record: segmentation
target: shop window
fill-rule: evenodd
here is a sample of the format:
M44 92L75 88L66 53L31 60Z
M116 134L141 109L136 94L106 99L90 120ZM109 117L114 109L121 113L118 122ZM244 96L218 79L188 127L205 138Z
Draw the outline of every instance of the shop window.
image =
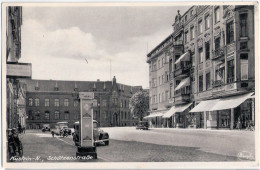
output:
M36 98L35 101L35 106L38 107L40 105L39 98Z
M205 18L205 30L209 29L210 27L210 18L208 14Z
M208 42L205 43L205 47L206 57L205 55L207 61L208 60L210 59L210 43Z
M210 81L211 82L210 76L210 72L206 74L206 90L210 89L210 83L211 85Z
M55 120L60 119L60 115L59 111L55 111L54 115L54 119L57 119Z
M241 14L239 15L240 21L240 36L243 37L247 37L247 20L248 16L247 13L243 13L245 14Z
M67 107L69 106L69 99L64 99L64 106Z
M240 54L240 59L241 73L241 80L248 80L248 54Z
M227 38L227 44L229 44L233 42L234 40L234 24L232 20L231 22L227 23L227 34L226 32Z
M199 78L199 92L202 92L203 90L203 75L200 75Z
M50 119L50 114L47 110L45 113L45 119L48 120Z
M59 99L55 99L54 101L54 105L55 107L59 107Z
M220 21L220 8L218 7L216 8L215 9L214 13L215 23L216 23Z
M232 83L234 80L234 60L231 60L227 62L227 67L228 65L227 70L228 68L227 79L227 83Z
M33 99L31 98L29 98L28 101L29 106L33 106Z
M50 99L45 99L45 107L49 107Z
M203 48L200 48L199 51L199 63L202 63L203 61Z

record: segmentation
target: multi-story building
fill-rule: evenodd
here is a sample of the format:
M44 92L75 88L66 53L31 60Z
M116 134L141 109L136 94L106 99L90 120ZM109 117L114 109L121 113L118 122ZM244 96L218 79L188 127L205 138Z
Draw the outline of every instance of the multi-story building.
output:
M7 128L17 128L19 122L23 126L25 126L25 95L17 78L30 77L30 73L27 74L30 69L31 65L26 63L18 63L18 61L21 57L21 36L22 14L22 6L9 6L5 8L6 12L6 73L6 114Z
M153 63L158 62L160 58L158 54L170 52L166 67L169 69L169 80L163 88L157 83L154 91L151 85L150 95L158 95L162 89L164 91L169 90L170 94L168 102L173 106L164 114L159 114L153 113L149 116L150 120L161 118L164 119L164 125L170 127L228 128L232 129L236 126L236 122L241 122L242 126L246 127L249 121L254 121L254 98L251 96L255 89L255 71L254 28L254 6L193 6L187 11L182 16L179 11L175 18L173 25L173 33L167 38L169 43L166 49L165 40L147 55L147 61L151 68ZM157 99L156 104L150 106L151 112L154 109L163 111L168 108L169 104L165 104L166 108L160 108L161 101ZM150 79L154 78L160 71L159 69L150 70Z
M79 92L94 92L94 97L97 101L94 105L93 112L94 119L98 121L101 127L118 126L133 126L137 124L138 119L133 117L129 109L129 100L134 93L142 89L142 86L130 86L122 84L116 82L116 78L114 76L113 81L69 81L47 80L38 80L26 79L20 80L26 91L26 108L27 118L26 123L28 129L38 129L43 127L43 124L49 124L52 129L57 122L65 121L69 123L69 126L72 127L74 122L78 121L80 117Z

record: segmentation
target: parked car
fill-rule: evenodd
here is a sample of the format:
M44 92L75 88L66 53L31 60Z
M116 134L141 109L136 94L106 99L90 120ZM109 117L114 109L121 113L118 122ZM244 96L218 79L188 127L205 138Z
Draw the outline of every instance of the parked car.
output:
M149 125L147 121L139 121L137 126L136 127L137 130L148 130Z
M51 131L56 135L61 136L66 136L71 135L71 129L68 128L68 122L57 122L57 123L54 130Z
M98 127L98 122L95 120L93 120L93 129L94 143L95 145L103 143L106 145L109 145L109 134ZM76 146L79 146L80 144L80 126L79 121L77 122L75 122L74 125L73 140Z
M43 124L42 132L44 132L49 131L50 133L50 125L48 124Z

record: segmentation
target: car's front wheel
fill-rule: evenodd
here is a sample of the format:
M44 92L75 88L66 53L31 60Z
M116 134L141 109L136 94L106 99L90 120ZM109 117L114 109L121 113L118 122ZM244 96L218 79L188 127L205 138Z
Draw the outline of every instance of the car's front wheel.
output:
M104 141L105 145L109 145L109 141L105 141L105 143Z

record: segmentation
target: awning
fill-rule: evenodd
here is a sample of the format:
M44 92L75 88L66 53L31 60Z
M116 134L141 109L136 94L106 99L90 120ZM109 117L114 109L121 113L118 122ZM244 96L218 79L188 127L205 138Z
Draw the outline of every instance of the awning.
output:
M164 112L157 112L155 113L154 113L144 117L144 119L150 118L163 116Z
M211 107L210 111L219 110L223 110L228 109L235 108L241 104L246 100L249 98L251 98L253 93L249 93L245 94L236 96L233 96L225 98L220 99L215 105Z
M190 111L191 112L201 112L208 111L223 110L228 109L235 108L244 102L246 99L251 98L253 93L248 93L246 94L234 96L229 97L225 98L210 100L203 101L201 102Z
M186 77L188 78L181 80L181 81L175 89L175 91L181 89L183 87L191 85L190 84L190 77Z
M190 61L189 54L189 52L185 52L187 53L182 54L179 59L175 62L175 64L179 63L181 61Z
M178 106L172 106L172 108L167 112L163 115L163 118L169 118L177 112L182 112L186 110L192 103L189 103L184 105Z
M212 107L213 106L217 104L217 102L221 99L213 99L215 100L210 100L202 101L196 106L191 110L189 111L192 112L199 112L210 111L210 110Z

